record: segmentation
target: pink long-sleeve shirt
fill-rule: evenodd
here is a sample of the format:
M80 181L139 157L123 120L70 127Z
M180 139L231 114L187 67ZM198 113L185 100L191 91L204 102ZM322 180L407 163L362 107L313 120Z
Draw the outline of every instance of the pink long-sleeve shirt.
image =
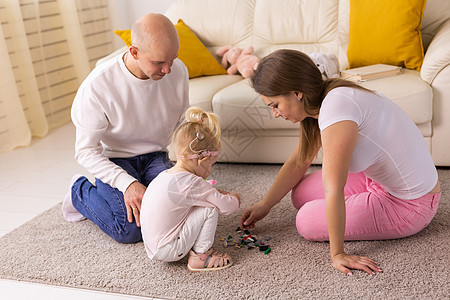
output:
M145 247L148 255L151 259L158 249L166 245L176 238L191 211L196 207L213 207L217 209L219 214L227 215L237 211L239 207L239 202L236 197L222 194L209 183L200 177L188 172L170 173L163 171L151 182L147 189L143 198L140 215L141 219L141 231Z

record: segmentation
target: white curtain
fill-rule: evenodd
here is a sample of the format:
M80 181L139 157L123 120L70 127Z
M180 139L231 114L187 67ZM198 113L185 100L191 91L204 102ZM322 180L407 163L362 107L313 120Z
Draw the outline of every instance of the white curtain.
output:
M43 137L52 129L70 121L70 108L77 89L85 77L94 66L96 61L117 49L119 45L113 33L115 25L112 20L116 20L115 1L103 0L0 0L0 146L0 152L8 151L20 146L29 146L32 137Z

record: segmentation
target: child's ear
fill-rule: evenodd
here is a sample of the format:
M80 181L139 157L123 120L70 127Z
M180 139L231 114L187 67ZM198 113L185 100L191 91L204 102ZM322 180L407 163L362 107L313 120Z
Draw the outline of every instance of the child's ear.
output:
M198 158L197 162L198 166L199 166L210 157L201 157L203 158Z

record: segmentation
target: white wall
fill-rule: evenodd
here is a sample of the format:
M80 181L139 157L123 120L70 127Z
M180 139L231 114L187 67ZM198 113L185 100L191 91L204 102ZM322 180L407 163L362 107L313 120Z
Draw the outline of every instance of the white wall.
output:
M171 4L176 2L176 0L115 0L119 19L116 24L121 27L116 29L130 29L135 20L144 15L148 13L164 13L168 8Z

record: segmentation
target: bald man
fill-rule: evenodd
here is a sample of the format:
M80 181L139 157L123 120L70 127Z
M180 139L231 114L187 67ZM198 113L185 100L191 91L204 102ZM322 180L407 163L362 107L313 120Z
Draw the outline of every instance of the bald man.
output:
M72 120L76 128L75 157L79 164L96 177L94 186L85 176L76 175L72 178L69 190L63 202L62 208L63 216L67 221L74 222L87 218L93 222L108 235L120 243L134 243L142 240L139 217L142 198L149 183L162 171L171 167L166 148L173 131L179 125L189 105L188 96L188 70L177 57L179 46L178 36L174 26L168 18L159 14L148 14L137 20L131 31L132 44L126 52L96 67L87 77L81 85L74 100L72 108Z

